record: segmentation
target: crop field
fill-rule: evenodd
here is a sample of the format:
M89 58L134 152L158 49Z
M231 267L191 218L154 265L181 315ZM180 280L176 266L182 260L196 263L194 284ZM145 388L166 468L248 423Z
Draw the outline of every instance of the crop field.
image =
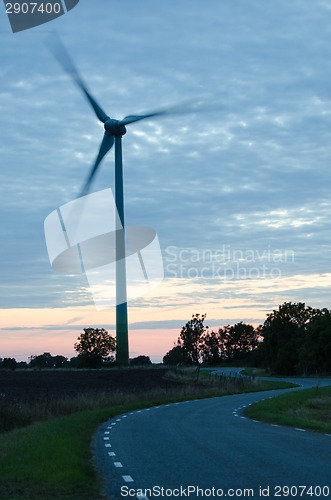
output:
M62 396L75 397L84 393L96 394L101 393L115 394L119 392L129 393L159 388L165 389L177 386L177 382L162 379L167 369L135 369L88 370L38 370L34 371L26 370L12 371L0 370L0 397L13 401L27 402L40 401Z
M8 431L14 428L22 427L33 422L101 407L132 403L141 400L151 399L156 396L166 397L181 388L184 384L177 381L164 379L167 369L156 369L70 370L10 371L0 370L0 432Z
M97 370L44 370L0 371L0 433L28 425L36 421L41 421L72 414L76 412L136 403L146 401L179 399L183 400L198 397L205 397L256 390L262 390L267 388L268 382L251 381L247 378L239 378L209 376L207 372L201 373L198 381L195 368L171 371L164 367L154 367L152 368L109 369ZM276 388L277 384L273 382L271 387Z

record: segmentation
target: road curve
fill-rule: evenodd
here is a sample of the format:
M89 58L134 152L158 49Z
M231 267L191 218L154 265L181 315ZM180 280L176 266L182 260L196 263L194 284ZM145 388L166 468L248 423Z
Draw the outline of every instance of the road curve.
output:
M330 476L331 464L331 435L319 434L297 429L261 423L245 418L242 414L245 407L257 401L286 392L282 390L236 395L165 405L121 415L103 424L98 430L93 443L96 465L105 479L106 498L119 500L125 498L217 498L226 497L271 498L328 498L331 494ZM304 387L330 384L330 380L295 379Z

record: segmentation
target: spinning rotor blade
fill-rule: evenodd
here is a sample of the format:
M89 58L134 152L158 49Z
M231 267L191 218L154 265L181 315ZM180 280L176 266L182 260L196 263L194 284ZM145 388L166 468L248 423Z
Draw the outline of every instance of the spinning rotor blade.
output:
M121 125L126 125L145 119L160 116L165 114L167 113L163 112L159 111L161 112L156 112L148 114L142 115L130 115L126 117L122 120L120 121Z
M106 132L105 133L102 142L100 146L99 152L95 162L92 168L85 184L79 196L85 196L88 192L91 185L92 181L101 162L104 157L112 147L114 143L114 137Z
M127 116L122 120L120 122L121 125L127 125L142 120L150 118L155 118L161 116L166 116L186 114L204 111L209 110L216 110L219 106L225 102L220 102L220 101L214 97L209 97L207 98L203 98L199 100L193 100L185 102L181 104L139 115L131 115Z
M109 117L102 109L95 100L92 96L87 89L76 68L73 62L66 49L58 37L55 38L52 41L47 43L48 46L54 56L63 68L68 74L75 82L82 91L92 107L96 115L100 121L104 123Z

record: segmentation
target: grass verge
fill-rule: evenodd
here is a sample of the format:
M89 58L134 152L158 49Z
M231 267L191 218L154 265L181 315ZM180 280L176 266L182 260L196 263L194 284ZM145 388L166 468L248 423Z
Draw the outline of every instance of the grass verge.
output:
M166 398L162 397L147 401L123 404L80 412L42 422L36 422L26 427L14 430L0 434L0 500L53 500L57 498L64 500L96 500L100 499L101 484L93 465L90 445L92 436L101 423L115 416L132 410L166 403L191 399L212 397L234 393L230 391L226 393L205 387L199 394L196 387L191 396L189 392L179 397ZM283 388L293 386L280 382L269 381L262 385L236 392L248 392Z
M247 417L265 422L283 425L331 434L331 386L326 387L307 389L292 392L253 404L244 413Z

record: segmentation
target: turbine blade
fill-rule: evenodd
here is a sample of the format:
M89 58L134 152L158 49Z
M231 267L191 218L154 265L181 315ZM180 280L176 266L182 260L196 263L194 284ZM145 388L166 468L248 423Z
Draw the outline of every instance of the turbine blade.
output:
M96 115L100 121L104 123L109 117L103 110L92 96L87 89L87 88L79 74L77 69L74 64L68 52L58 36L52 37L52 41L48 41L47 45L50 50L62 67L73 80L76 84L82 91L92 107Z
M162 111L158 111L160 112L155 112L147 114L141 115L130 115L126 117L122 120L120 122L123 126L142 120L149 118L165 115L166 113Z
M127 125L142 120L150 118L154 118L164 116L178 115L185 114L201 112L206 111L217 110L220 106L224 104L224 100L214 96L210 96L199 99L187 101L180 104L165 108L137 115L131 115L127 116L122 120L120 122L121 125Z
M101 143L98 155L94 164L91 170L84 186L79 196L85 196L88 192L90 188L92 181L101 162L104 157L112 147L114 143L114 137L106 132L105 133L103 139Z

